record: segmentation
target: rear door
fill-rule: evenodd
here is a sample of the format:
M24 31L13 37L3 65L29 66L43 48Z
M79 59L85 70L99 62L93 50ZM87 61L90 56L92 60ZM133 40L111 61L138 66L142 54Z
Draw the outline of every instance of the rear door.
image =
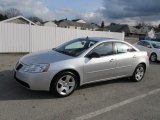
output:
M131 75L133 71L134 67L133 66L137 56L136 55L136 50L129 45L125 43L121 42L116 42L114 43L115 47L115 55L117 63L116 72L117 77L126 76Z

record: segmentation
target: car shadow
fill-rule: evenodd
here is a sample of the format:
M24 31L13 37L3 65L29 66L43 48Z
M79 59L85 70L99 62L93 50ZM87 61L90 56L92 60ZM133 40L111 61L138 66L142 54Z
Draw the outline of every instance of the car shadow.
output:
M26 89L18 83L16 81L13 76L13 71L9 70L4 70L6 71L0 71L0 101L3 100L23 100L40 99L55 99L57 98L53 96L53 95L48 92L38 91L33 91Z
M24 100L47 99L60 99L56 97L55 96L48 92L40 91L32 91L25 88L18 83L16 81L13 76L13 72L10 70L6 70L4 71L0 71L0 101L7 100ZM117 79L108 81L93 83L81 86L81 87L77 89L79 90L89 88L97 86L108 85L106 84L121 83L127 83L131 82L131 80L127 78L122 78L124 79Z
M160 65L160 61L154 62L150 62L152 61L148 62L152 65Z
M78 90L82 89L91 88L97 86L103 86L108 84L121 83L127 83L134 82L132 81L128 78L119 78L121 79L117 79L105 81L98 82L87 84L84 85L78 88Z

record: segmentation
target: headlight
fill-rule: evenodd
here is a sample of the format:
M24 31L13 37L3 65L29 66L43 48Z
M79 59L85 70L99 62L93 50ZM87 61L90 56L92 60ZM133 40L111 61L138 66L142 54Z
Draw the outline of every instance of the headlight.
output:
M22 70L25 72L37 73L46 72L48 71L50 65L48 64L36 64L38 65L25 66L26 67Z

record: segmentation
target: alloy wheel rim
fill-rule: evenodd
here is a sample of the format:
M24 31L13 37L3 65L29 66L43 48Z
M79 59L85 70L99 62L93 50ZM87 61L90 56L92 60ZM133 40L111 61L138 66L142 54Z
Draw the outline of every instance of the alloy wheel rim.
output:
M74 89L76 84L75 81L75 79L70 75L65 75L61 77L58 81L57 86L57 90L59 94L63 95L67 95L71 93Z
M151 57L151 61L156 61L156 55L154 53Z
M144 68L142 67L138 67L136 71L135 77L137 81L139 81L143 78L144 74Z

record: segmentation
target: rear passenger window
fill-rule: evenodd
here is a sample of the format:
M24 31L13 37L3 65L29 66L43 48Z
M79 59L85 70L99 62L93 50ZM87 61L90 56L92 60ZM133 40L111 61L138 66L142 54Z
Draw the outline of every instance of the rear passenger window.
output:
M144 42L144 46L147 47L151 45L147 42Z
M117 43L119 42L115 43L115 45L116 53L119 54L124 53L137 51L135 49L128 45L124 43Z

